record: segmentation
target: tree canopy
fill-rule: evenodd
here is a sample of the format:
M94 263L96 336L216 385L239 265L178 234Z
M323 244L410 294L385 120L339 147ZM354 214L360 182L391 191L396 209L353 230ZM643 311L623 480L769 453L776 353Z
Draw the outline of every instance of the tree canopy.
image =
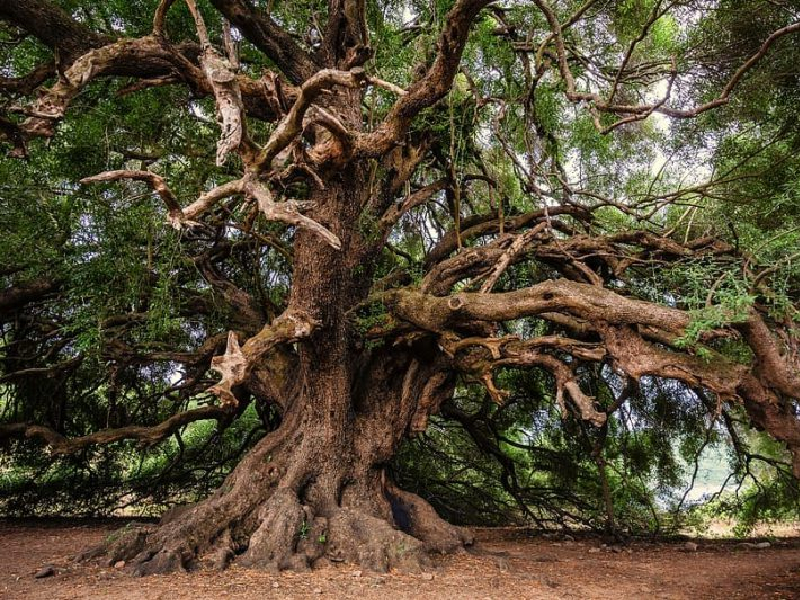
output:
M430 505L453 523L517 522L659 529L667 512L684 509L704 451L727 457L730 501L749 518L796 509L800 456L800 3L791 0L329 0L111 0L0 0L0 134L7 154L0 161L0 467L3 512L106 512L122 507L203 501L161 526L124 536L102 550L146 573L213 561L300 567L326 557L386 568L467 542L465 532L440 520Z

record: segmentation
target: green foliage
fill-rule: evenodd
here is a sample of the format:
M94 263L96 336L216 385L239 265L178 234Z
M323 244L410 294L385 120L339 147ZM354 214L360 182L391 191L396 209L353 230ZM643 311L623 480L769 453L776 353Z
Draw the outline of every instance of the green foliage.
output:
M305 540L308 536L309 531L310 533L311 526L304 517L297 534L297 536L301 539Z

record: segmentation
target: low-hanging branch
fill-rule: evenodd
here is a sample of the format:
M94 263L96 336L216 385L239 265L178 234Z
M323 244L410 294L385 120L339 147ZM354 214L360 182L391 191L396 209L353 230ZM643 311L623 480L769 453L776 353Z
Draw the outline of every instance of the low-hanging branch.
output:
M424 329L441 331L461 322L472 320L485 321L504 321L551 312L564 312L580 318L614 324L641 325L679 334L684 331L690 321L690 317L686 312L661 305L629 298L604 288L562 279L544 281L530 287L509 292L488 294L476 293L460 293L446 297L427 295L413 289L402 288L385 292L383 301L395 315Z
M153 445L175 433L181 428L196 421L206 420L229 421L234 413L230 408L214 406L204 406L175 414L157 425L151 427L134 425L112 429L105 429L85 436L69 438L49 427L25 423L0 424L0 439L19 438L38 439L49 446L53 454L60 455L73 454L95 445L103 445L124 440L137 440L146 445Z
M781 409L780 396L795 402L800 396L800 387L795 384L796 368L780 353L762 319L754 312L743 329L762 335L752 334L751 348L757 358L751 366L732 362L715 354L713 361L679 351L668 350L644 338L650 337L661 343L668 331L674 338L684 335L691 318L683 311L625 297L605 289L561 279L505 294L459 294L447 297L430 296L408 289L389 290L382 299L392 314L424 330L439 333L442 346L457 359L456 364L477 376L497 401L502 402L504 393L496 388L491 378L493 369L505 366L540 366L556 378L557 401L563 407L562 390L566 390L584 418L599 425L605 419L581 391L571 368L553 356L540 352L541 347L561 351L579 360L610 360L615 367L637 380L645 375L678 380L696 388L710 390L724 399L741 398L754 420L787 445L793 453L795 473L800 474L800 424L790 410ZM594 347L564 338L534 338L522 341L512 338L462 339L450 332L473 321L507 321L527 316L536 316L547 320L564 313L588 323L602 345ZM490 350L489 358L463 353L464 349L478 346Z

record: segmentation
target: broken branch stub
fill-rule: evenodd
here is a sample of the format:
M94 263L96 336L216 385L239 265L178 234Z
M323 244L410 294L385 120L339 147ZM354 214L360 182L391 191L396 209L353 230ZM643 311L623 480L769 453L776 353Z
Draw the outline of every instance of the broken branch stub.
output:
M200 63L204 74L213 90L217 120L221 128L221 132L216 151L216 166L222 166L228 154L234 152L240 154L245 164L249 164L256 155L255 147L247 135L245 115L240 87L235 72L238 68L233 55L228 58L223 57L211 44L205 23L194 0L185 1L195 21L198 36L203 48ZM230 35L229 24L226 30ZM226 38L226 47L230 40Z
M236 333L232 331L229 334L225 353L212 359L211 368L222 375L221 381L213 386L209 390L219 396L223 407L237 406L238 402L233 394L232 387L243 381L247 367L247 362L241 349Z
M229 332L225 354L212 358L211 368L222 375L221 381L210 387L209 391L219 396L223 407L237 406L238 402L233 393L233 387L245 382L255 364L276 346L283 343L291 343L310 336L314 328L318 323L302 311L293 311L281 315L240 346L238 336L233 331Z
M221 128L220 138L217 143L216 156L216 166L222 166L228 154L232 152L242 153L246 163L247 161L244 151L246 147L245 121L242 106L241 91L229 61L220 56L211 46L206 46L202 61L203 70L212 86L215 98L217 120Z

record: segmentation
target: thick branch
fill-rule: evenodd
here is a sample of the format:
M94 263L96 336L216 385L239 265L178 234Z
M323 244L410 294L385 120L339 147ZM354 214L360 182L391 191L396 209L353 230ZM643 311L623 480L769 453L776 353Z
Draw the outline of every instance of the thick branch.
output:
M4 375L0 376L0 383L26 377L42 377L47 378L54 377L61 373L69 372L80 364L84 358L79 355L59 363L44 367L32 367L8 373Z
M62 60L69 62L93 48L113 42L111 38L94 32L86 26L73 20L66 11L44 0L3 0L0 4L0 18L20 27L33 35L49 47L60 51Z
M55 65L51 62L47 62L39 65L24 76L15 78L0 77L0 93L14 95L31 95L36 88L47 80L55 75Z
M222 374L222 380L209 389L220 397L222 406L236 406L238 403L233 392L233 388L244 383L259 360L279 344L291 343L309 337L316 323L306 315L297 311L291 311L283 314L252 337L243 346L239 345L238 338L234 332L229 332L228 343L225 354L212 359L212 368Z
M40 300L59 290L63 282L58 279L44 277L26 283L11 287L0 292L0 314L12 311L22 307L26 304Z
M363 69L358 68L351 71L340 71L329 69L319 71L303 84L292 107L286 116L277 127L264 147L254 168L258 170L268 169L275 158L282 150L286 148L303 129L303 117L312 104L324 91L332 89L335 85L351 88L356 88L366 84L366 75Z
M205 406L176 414L154 427L131 426L114 429L102 430L92 434L76 438L67 438L51 428L23 423L16 423L0 425L0 439L18 437L38 439L51 446L53 454L71 454L91 446L111 443L127 439L139 440L147 445L152 445L164 439L182 427L196 421L212 419L222 421L230 419L233 413L225 408L214 406Z
M250 181L245 186L245 192L257 200L259 208L267 219L286 223L312 232L324 239L329 245L337 250L341 248L341 242L338 237L325 227L312 219L300 213L296 203L292 201L277 203L273 201L272 196L266 187L258 183Z
M384 296L384 302L395 315L424 329L442 331L465 321L504 321L551 312L564 312L580 318L619 324L638 324L676 333L682 332L688 324L690 318L685 312L660 305L628 298L606 289L563 279L546 281L531 287L511 292L496 294L462 293L447 297L440 297L424 294L412 289L388 290Z
M250 174L242 178L234 180L214 188L202 195L194 202L183 210L176 206L176 211L170 210L169 222L176 228L186 225L196 225L196 219L207 212L223 199L240 194L248 196L256 200L260 209L267 219L281 222L316 233L334 248L340 248L341 244L338 238L326 228L310 218L300 213L298 205L291 201L280 203L274 202L268 188ZM142 174L140 179L149 181L156 176L148 172L113 171L81 180L85 183L124 178L130 173ZM171 194L167 188L165 194Z
M247 125L240 87L235 73L236 67L226 58L220 55L210 43L205 23L194 0L186 0L187 5L195 21L197 31L203 50L200 61L204 73L214 92L217 120L221 128L220 138L217 145L216 162L217 166L222 166L228 153L233 152L239 153L246 165L252 163L257 152L255 145L250 141L247 131Z
M224 77L225 69L211 68L209 77L196 65L203 50L196 44L190 43L172 46L164 39L154 35L133 39L110 40L95 36L80 26L84 39L92 42L81 47L81 52L60 63L60 76L51 88L41 92L31 107L12 107L16 111L28 115L28 119L18 126L5 119L1 124L4 136L18 148L15 154L22 157L25 138L40 136L49 137L54 135L56 124L64 115L71 102L89 82L101 77L115 76L139 78L138 82L127 87L124 92L167 83L185 82L198 97L213 94L227 101L232 94L239 99L239 104L256 117L271 120L281 114L282 91L267 73L257 82L244 75L237 75L225 82L214 84L214 77ZM236 133L237 127L229 126L230 133ZM35 72L35 79L40 79L43 73ZM235 120L233 115L225 121L229 124ZM29 82L19 81L20 86Z
M793 361L788 353L779 349L777 342L761 316L755 309L751 309L748 320L738 327L743 331L748 344L756 356L757 372L760 379L770 387L787 397L794 398L800 397L800 365Z
M459 0L448 13L445 18L445 25L437 42L438 52L432 64L427 70L425 76L414 84L400 97L384 120L374 132L360 136L358 143L358 154L365 157L378 157L390 151L397 142L401 141L413 117L425 108L433 105L447 94L455 77L470 30L481 9L490 4L492 0Z
M113 75L148 77L175 73L179 64L185 69L192 64L177 52L170 52L155 37L150 36L137 39L125 39L88 50L73 61L50 89L39 96L31 108L25 111L30 117L19 127L27 136L53 136L55 124L63 117L68 106L87 83L99 77ZM192 76L197 81L197 74L183 72L182 77Z
M299 85L312 77L319 67L315 64L310 56L295 42L294 38L278 25L267 15L253 8L248 0L211 0L211 2L244 36L269 57L292 83Z
M549 371L555 379L556 393L556 401L562 410L562 414L566 415L566 404L563 397L566 392L578 410L580 417L593 423L598 426L605 422L607 416L595 408L594 399L583 393L571 366L550 354L545 354L546 350L568 352L572 357L597 361L602 360L606 355L605 349L599 345L558 337L547 336L523 341L514 337L498 338L472 338L460 339L445 335L440 338L440 342L460 368L472 373L485 385L495 401L502 402L506 393L496 388L492 378L492 370L505 366L522 367L537 366ZM474 347L484 347L490 351L490 357L486 358L482 353L473 351Z

